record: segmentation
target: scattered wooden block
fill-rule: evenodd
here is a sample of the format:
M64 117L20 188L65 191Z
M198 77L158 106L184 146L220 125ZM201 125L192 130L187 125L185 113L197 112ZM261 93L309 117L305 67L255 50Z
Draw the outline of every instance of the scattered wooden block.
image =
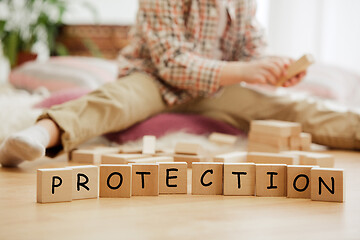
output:
M129 158L128 163L153 163L168 162L172 162L174 161L173 157L165 156L160 156L156 157L150 157L134 159L130 159Z
M223 194L223 163L194 162L192 168L192 195L219 195Z
M290 150L301 150L301 140L300 136L293 136L289 138L289 146Z
M185 162L168 162L170 163L162 162L164 163L159 163L159 193L162 194L186 194L187 192L187 163Z
M99 153L95 150L85 149L78 149L71 152L71 161L78 163L94 164L98 164L100 161L100 157Z
M224 163L224 195L230 195L251 196L255 196L255 177L256 179L255 164L253 163Z
M234 152L231 152L223 154L217 155L213 158L213 161L216 162L233 163L246 162L247 154L247 152L243 152L238 151Z
M149 157L151 155L135 154L105 154L101 156L101 163L104 164L125 164L129 163L129 160L145 158Z
M202 155L200 154L204 151L203 150L200 144L193 143L179 142L178 142L175 147L175 154L179 154L196 155Z
M154 136L150 136L148 135L143 137L143 144L142 153L145 154L155 154L156 150L156 137Z
M280 78L277 83L276 86L282 86L286 81L300 73L306 70L310 65L314 63L314 59L312 55L308 54L304 55L299 59L290 65L288 69L287 70L287 75L283 77Z
M135 196L155 196L159 195L159 164L155 163L133 163L132 166L132 195Z
M192 168L192 164L195 162L203 162L207 159L206 158L202 156L188 155L184 155L176 154L178 155L174 155L174 162L186 162L188 167L188 168Z
M300 140L301 138L300 142L301 142L300 150L305 151L310 151L311 149L312 138L311 134L307 133L304 133L304 132L300 134Z
M81 199L96 198L98 197L99 189L98 184L99 186L99 176L98 178L99 172L98 167L89 165L90 166L78 166L68 167L72 169L72 199Z
M287 168L286 164L256 164L256 196L265 197L277 197L286 196L286 188Z
M288 148L279 148L271 146L266 144L253 142L250 141L248 145L248 152L259 152L276 153L280 153L281 151L288 150Z
M54 168L50 169L37 169L37 202L40 203L61 202L72 201L72 169L68 168Z
M311 200L323 201L340 202L344 202L344 188L343 169L323 168L311 168Z
M219 133L215 133L217 132L210 134L209 139L209 141L214 142L220 144L234 145L237 140L237 136L227 134Z
M138 146L122 146L121 151L121 153L125 153L132 154L138 153L141 154L142 152L142 147Z
M299 123L282 121L274 120L255 120L251 122L250 131L252 133L263 134L281 137L299 136L301 132L301 124Z
M287 197L290 198L306 198L310 199L311 197L311 169L318 166L293 165L292 165L288 165L290 166L287 166Z
M253 143L264 144L280 150L285 150L289 149L289 137L282 137L270 135L263 134L252 132L250 132L248 136L248 138L249 142Z
M131 195L131 188L132 186L131 181L131 176L132 172L131 169L131 165L124 165L116 164L118 165L106 164L102 164L100 167L100 197L107 198L129 198Z
M299 162L300 160L300 165L315 165L326 168L330 168L334 167L335 160L333 155L329 154L316 153L308 152L304 152L300 157Z
M269 153L253 152L249 152L247 156L247 162L250 162L258 164L282 164L293 165L295 160L295 157L293 156L283 154Z

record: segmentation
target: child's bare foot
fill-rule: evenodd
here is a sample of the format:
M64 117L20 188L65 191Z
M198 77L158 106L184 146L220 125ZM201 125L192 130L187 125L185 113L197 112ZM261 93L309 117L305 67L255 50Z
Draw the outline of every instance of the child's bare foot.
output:
M41 157L45 155L46 146L48 145L49 141L49 134L46 129L40 126L32 126L32 127L12 135L0 146L0 162L3 167L15 167L19 164L25 160L34 160Z

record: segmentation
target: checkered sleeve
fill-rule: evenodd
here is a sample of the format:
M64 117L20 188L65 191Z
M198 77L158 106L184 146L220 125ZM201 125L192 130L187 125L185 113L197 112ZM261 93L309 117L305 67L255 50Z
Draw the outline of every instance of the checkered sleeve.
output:
M245 33L243 37L243 42L240 55L237 60L250 60L254 58L260 57L264 52L266 45L264 30L259 23L255 17L256 13L256 1L247 1L247 6L244 8L245 10L242 15L243 19L245 23Z
M196 43L192 43L186 39L185 19L184 14L185 10L184 1L180 0L141 0L139 5L138 20L143 23L142 28L143 33L146 37L146 44L149 49L152 61L157 70L157 75L168 84L175 88L188 91L193 97L202 96L207 96L215 92L219 89L219 77L221 69L225 63L221 61L204 58L195 52Z

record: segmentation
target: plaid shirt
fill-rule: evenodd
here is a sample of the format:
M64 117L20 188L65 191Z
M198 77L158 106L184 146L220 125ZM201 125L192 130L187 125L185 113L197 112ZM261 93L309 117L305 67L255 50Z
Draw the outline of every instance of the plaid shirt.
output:
M228 13L227 25L221 39L218 35L219 11L217 0L140 0L136 23L130 33L130 44L122 50L118 58L120 77L128 74L133 71L144 71L155 77L164 100L170 105L182 103L194 98L210 96L220 89L219 81L221 69L228 61L246 61L258 56L264 44L262 31L258 26L254 16L256 7L255 0L221 0L226 2ZM214 46L220 46L221 56L215 53ZM215 43L220 40L220 44Z

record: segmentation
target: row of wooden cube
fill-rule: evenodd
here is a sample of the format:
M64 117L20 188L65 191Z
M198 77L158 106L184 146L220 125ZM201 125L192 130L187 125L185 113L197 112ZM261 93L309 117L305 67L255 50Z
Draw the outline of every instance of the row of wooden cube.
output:
M192 195L217 195L222 194L226 195L257 196L284 196L302 198L310 198L314 200L343 202L343 170L339 169L320 168L316 166L288 166L284 164L225 163L202 162L193 164L192 177ZM187 194L187 163L169 163L139 163L124 165L100 165L100 180L97 166L83 166L52 169L39 169L37 175L37 201L41 203L52 202L70 201L74 199L105 197L154 196L161 194L169 194L176 193Z

